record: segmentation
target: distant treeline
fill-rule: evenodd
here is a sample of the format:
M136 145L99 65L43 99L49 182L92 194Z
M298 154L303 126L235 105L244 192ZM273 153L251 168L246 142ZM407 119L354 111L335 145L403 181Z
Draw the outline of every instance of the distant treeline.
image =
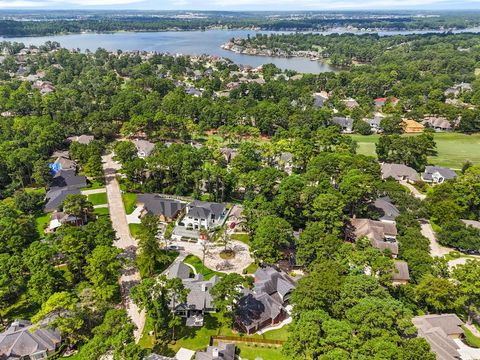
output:
M433 30L444 29L463 29L480 25L480 12L469 15L444 15L437 17L422 18L409 16L390 18L357 18L353 19L343 18L311 18L289 19L272 19L264 16L256 17L246 17L228 18L217 16L213 16L205 18L181 19L172 17L156 18L149 16L125 16L121 17L109 16L98 19L80 20L50 20L26 21L4 20L0 21L0 35L7 36L38 36L65 33L78 33L84 31L104 32L115 31L162 31L174 29L183 30L202 30L214 27L237 28L255 27L264 30L286 30L301 31L324 30L337 27L346 27L397 30L429 29Z

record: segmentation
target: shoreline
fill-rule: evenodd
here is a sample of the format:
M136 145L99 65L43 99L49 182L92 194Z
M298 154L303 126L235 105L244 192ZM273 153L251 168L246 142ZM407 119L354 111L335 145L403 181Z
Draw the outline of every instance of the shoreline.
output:
M76 35L89 34L100 34L131 33L153 33L176 32L196 32L219 31L247 31L281 33L316 33L326 35L340 33L365 34L377 34L381 32L392 33L401 32L407 34L411 34L446 33L450 32L457 33L480 33L480 26L466 28L434 29L436 28L426 29L405 29L383 28L363 29L344 27L328 27L321 29L304 29L292 28L272 29L257 27L237 27L213 26L212 27L191 29L170 28L149 30L150 29L124 30L124 29L105 31L99 31L87 30L72 32L54 32L43 34L17 34L13 35L7 34L0 34L0 39L19 38L27 38Z

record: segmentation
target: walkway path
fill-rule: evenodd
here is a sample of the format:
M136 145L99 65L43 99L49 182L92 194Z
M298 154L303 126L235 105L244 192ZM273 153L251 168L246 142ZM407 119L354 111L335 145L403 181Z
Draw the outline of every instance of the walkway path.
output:
M139 272L135 267L135 261L137 247L137 243L130 235L121 193L119 185L116 176L117 171L121 165L113 161L111 153L102 157L105 176L106 178L106 189L108 200L109 210L113 228L115 230L117 239L113 244L124 251L123 256L131 260L132 265L128 268L124 269L120 278L120 283L122 290L122 298L128 314L137 328L134 332L135 338L137 342L141 337L145 323L146 316L144 311L140 312L138 308L131 300L129 296L131 287L135 285L141 280Z
M106 188L99 188L99 189L81 190L81 194L86 196L94 194L105 193L107 191Z
M417 199L424 200L426 197L426 195L421 193L411 184L406 181L400 181L401 184L409 189L413 196L417 198Z

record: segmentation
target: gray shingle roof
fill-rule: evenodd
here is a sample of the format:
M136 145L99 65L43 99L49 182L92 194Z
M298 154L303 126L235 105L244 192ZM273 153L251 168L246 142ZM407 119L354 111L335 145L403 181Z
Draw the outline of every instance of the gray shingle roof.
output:
M431 181L433 179L432 175L437 172L446 180L450 180L456 178L457 174L452 170L448 168L436 166L426 166L424 173L422 173L422 178L427 181Z
M380 211L384 214L380 217L380 220L385 221L394 221L400 214L400 212L396 206L392 204L391 200L387 195L386 197L382 197L375 200L374 205L377 209L382 210Z
M217 346L208 346L205 352L198 351L195 356L195 360L235 360L235 344L228 344L219 342Z
M57 210L61 205L67 196L73 194L81 194L80 189L87 185L86 178L85 176L79 176L75 175L75 170L60 170L57 174L53 179L50 185L50 188L46 195L47 202L44 209L46 212Z
M344 117L333 117L332 119L332 123L338 125L342 127L342 129L352 129L353 125L353 119Z
M210 219L210 214L214 213L215 217L219 217L225 210L225 205L220 203L205 202L197 200L195 200L189 204L189 210L188 215L195 218L206 219Z
M155 146L156 145L146 140L137 139L133 141L134 144L137 149L137 152L140 153L145 156L149 156L153 151Z
M167 274L167 278L171 279L174 278L186 279L190 278L191 268L182 262L175 262L169 270Z
M367 219L359 219L358 218L349 220L354 228L354 233L356 240L363 236L367 237L371 242L372 246L381 250L389 249L393 255L398 255L398 245L396 242L392 242L384 241L386 237L395 237L397 234L397 230L395 224L378 221Z
M31 355L35 353L44 351L51 354L61 342L61 337L59 331L55 331L41 327L34 329L30 322L24 320L13 322L7 330L0 334L0 359L15 359Z
M457 336L463 334L463 330L460 326L464 323L454 314L442 314L440 315L430 315L418 316L412 319L412 321L418 331L418 336L425 338L430 345L432 350L436 355L438 360L453 360L461 358L458 349L458 345L448 336Z
M137 197L137 204L143 204L145 209L149 214L158 216L162 215L168 218L174 218L181 211L186 207L186 203L176 200L163 198L157 194L139 194Z
M392 274L392 280L401 281L406 281L410 280L409 270L407 262L398 260L394 260L394 268Z
M382 179L387 179L391 177L397 180L402 180L406 179L414 182L419 181L419 177L417 173L414 169L403 164L383 163L381 166Z

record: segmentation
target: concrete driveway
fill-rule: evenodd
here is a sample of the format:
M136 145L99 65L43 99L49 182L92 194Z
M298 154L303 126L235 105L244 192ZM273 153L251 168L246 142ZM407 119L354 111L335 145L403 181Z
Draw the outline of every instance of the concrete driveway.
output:
M435 234L431 225L428 221L424 221L421 225L421 232L423 236L429 239L430 243L430 253L432 257L442 257L452 251L452 249L443 246L439 244L436 238Z
M130 318L137 328L134 332L135 338L137 342L141 337L145 323L145 311L140 312L138 308L131 300L129 294L132 287L140 282L141 278L138 270L135 266L135 261L137 247L137 243L130 235L121 193L120 187L116 178L117 171L121 166L113 160L111 153L102 157L104 171L106 179L106 190L108 199L109 211L113 229L115 230L117 239L114 243L115 246L123 250L122 256L130 259L130 267L124 269L119 280L122 291L122 301Z

